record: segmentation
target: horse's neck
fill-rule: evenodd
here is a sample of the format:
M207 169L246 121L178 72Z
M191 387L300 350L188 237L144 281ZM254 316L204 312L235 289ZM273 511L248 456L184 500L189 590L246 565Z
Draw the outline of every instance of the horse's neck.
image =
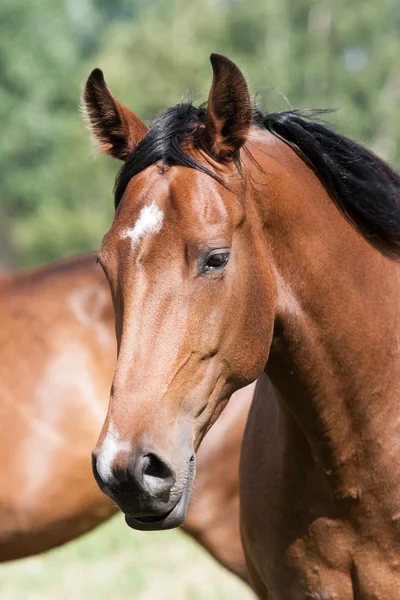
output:
M287 214L276 215L280 230L274 233L274 215L270 214L266 235L276 287L276 318L274 336L267 371L309 444L315 459L332 478L336 493L351 496L361 471L365 471L364 484L380 470L379 477L389 473L392 480L400 482L400 467L397 459L400 441L400 362L399 357L400 313L399 306L400 270L397 264L376 251L348 224L327 196L314 199L310 190L311 199L301 198L300 207L293 197L293 210L298 220L283 224Z

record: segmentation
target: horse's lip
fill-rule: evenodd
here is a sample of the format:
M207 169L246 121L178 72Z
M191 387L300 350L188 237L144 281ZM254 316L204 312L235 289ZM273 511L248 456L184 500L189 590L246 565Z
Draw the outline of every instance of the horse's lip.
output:
M133 529L144 531L161 530L172 529L182 524L186 513L186 508L183 511L179 510L180 500L175 507L169 511L159 516L137 517L130 515L125 515L126 524Z
M126 524L133 529L144 531L165 530L175 528L181 525L185 519L190 492L190 487L184 491L181 497L175 506L167 512L158 516L154 516L136 517L132 515L126 514L125 517Z
M167 512L161 515L154 516L136 517L132 517L135 519L140 522L145 523L155 523L163 521L173 511L175 507L174 508Z

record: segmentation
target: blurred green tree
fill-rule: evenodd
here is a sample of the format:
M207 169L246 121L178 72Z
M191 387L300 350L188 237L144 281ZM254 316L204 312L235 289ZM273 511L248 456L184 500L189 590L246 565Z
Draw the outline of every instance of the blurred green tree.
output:
M87 74L86 61L98 48L109 24L104 17L102 5L107 4L99 1L98 6L82 0L70 0L65 3L56 3L51 0L20 1L4 0L0 6L0 121L2 125L2 144L0 155L0 233L4 255L15 264L30 264L47 261L66 254L95 247L111 216L111 202L105 202L104 189L110 189L115 166L108 161L94 163L78 111L81 83ZM127 14L127 1L121 0L113 3L114 22L120 16Z

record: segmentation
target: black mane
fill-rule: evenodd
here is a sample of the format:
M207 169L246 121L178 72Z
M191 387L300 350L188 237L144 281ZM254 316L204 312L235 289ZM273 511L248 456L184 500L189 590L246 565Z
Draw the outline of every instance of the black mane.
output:
M212 175L210 171L185 152L185 142L190 140L200 124L204 123L206 112L204 107L196 107L190 103L182 103L169 108L154 121L145 136L125 162L117 176L115 186L115 206L117 207L131 178L151 165L160 162L166 167L174 165L183 166L196 169Z
M312 169L342 213L360 232L365 238L388 254L400 255L400 175L381 159L358 143L336 132L315 118L326 110L309 112L291 111L264 115L254 108L254 126L266 129L291 147ZM171 107L155 120L146 135L124 164L116 179L115 192L115 202L117 206L131 178L149 166L160 161L165 167L176 165L197 169L219 180L218 176L196 160L185 151L185 143L192 141L198 127L205 122L205 105L198 107L188 103Z

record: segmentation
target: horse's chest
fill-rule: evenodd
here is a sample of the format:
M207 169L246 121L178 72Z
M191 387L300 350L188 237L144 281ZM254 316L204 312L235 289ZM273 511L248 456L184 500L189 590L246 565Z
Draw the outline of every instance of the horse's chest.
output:
M358 499L348 498L346 507L324 504L323 497L315 492L318 487L312 478L306 452L299 444L294 452L288 452L288 445L282 445L282 437L274 436L274 429L266 425L272 421L255 414L256 405L252 410L255 417L248 424L242 448L241 489L242 533L248 566L261 599L270 600L395 600L400 597L400 547L394 535L393 525L381 516L386 512L379 502L371 512L354 510L353 502L358 507ZM352 513L351 525L347 520Z
M327 600L334 599L347 600L393 600L400 597L400 573L397 556L384 553L375 544L368 541L362 542L358 539L357 535L338 523L315 523L310 528L310 535L304 539L297 540L287 549L282 562L287 564L288 570L294 572L294 582L284 593L282 598L298 599L305 598Z
M300 537L290 540L290 523L276 519L273 527L255 528L251 525L246 527L246 519L243 519L243 534L250 573L254 573L255 583L262 582L260 589L260 597L265 600L395 600L400 597L400 556L395 552L385 552L373 542L360 540L358 535L344 521L319 518L308 525L306 533ZM269 588L269 596L265 590Z
M265 546L256 545L257 552L247 552L249 571L253 576L261 600L394 600L400 597L400 571L375 550L365 549L357 551L353 555L343 546L347 545L345 538L334 536L321 542L322 546L330 546L329 552L315 546L315 539L312 543L307 539L296 540L283 552L277 548L265 551Z

